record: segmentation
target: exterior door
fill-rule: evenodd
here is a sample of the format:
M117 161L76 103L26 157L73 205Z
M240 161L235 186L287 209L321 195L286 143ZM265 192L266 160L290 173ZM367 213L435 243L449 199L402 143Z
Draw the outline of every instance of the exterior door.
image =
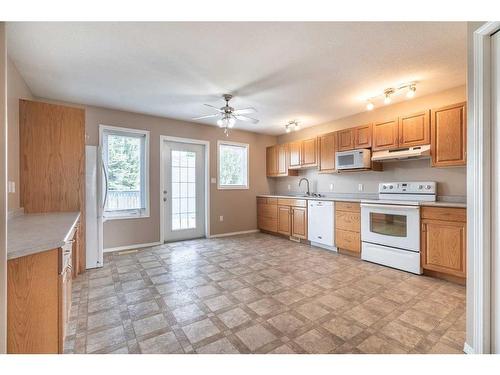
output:
M165 141L163 147L164 189L162 193L164 202L165 216L164 241L169 242L205 237L205 145Z

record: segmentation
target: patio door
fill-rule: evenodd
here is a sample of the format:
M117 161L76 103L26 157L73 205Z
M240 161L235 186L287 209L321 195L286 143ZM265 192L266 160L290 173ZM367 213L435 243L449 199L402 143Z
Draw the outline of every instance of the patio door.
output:
M205 186L206 182L205 169L205 145L168 141L163 142L163 163L164 189L162 193L164 204L164 238L165 242L170 242L205 237Z

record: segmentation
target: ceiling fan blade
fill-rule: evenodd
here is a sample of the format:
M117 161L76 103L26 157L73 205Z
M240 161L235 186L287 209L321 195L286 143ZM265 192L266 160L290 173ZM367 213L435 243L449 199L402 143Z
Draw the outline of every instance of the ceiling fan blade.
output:
M259 120L245 116L239 115L235 115L234 117L238 120L248 122L255 124L256 124L260 121Z
M233 111L233 114L238 115L243 115L257 112L257 110L256 109L252 107L247 107L249 108L240 109Z
M221 115L217 114L210 114L212 115L207 115L194 118L191 119L193 120L199 120L209 118L218 117Z
M224 112L219 108L209 104L204 104L204 105L212 108L218 111L219 112Z

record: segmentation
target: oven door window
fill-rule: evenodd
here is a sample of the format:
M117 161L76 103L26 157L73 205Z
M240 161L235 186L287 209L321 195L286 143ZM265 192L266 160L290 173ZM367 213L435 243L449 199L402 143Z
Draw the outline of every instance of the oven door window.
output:
M380 213L370 212L370 231L373 233L394 237L398 237L407 238L407 216L405 215L388 214Z

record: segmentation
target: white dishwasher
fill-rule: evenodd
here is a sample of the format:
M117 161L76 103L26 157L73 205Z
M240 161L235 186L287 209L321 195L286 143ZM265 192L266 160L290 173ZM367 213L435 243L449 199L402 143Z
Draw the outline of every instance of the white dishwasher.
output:
M310 200L308 202L308 239L311 243L312 246L316 246L331 250L337 251L335 246L334 235L335 230L334 227L334 201Z

